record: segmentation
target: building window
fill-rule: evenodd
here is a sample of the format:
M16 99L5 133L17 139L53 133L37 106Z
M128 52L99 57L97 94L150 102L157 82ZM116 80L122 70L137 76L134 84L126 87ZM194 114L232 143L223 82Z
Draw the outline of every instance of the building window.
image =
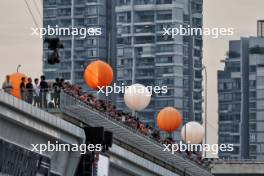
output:
M118 6L123 5L129 5L131 1L129 0L117 0L117 5L120 5Z
M87 40L87 45L96 45L97 43L97 42L96 38L90 38L88 39Z
M56 9L46 9L45 7L44 11L43 15L44 13L44 17L56 17L57 13Z
M56 5L56 0L44 0L43 4L48 5ZM62 1L63 0L61 0L61 1Z
M97 50L95 49L88 49L88 57L96 57L97 55Z
M96 17L92 17L94 18L86 18L86 24L89 25L96 25L98 22L98 18Z
M171 20L172 18L172 11L171 10L169 11L161 11L157 13L157 20Z
M122 48L117 48L117 56L118 56L122 57L124 54L124 49Z
M122 13L118 13L117 16L117 22L122 23L127 23L131 22L131 12L124 12Z
M251 88L255 88L256 86L256 80L250 80L249 83L249 87Z
M83 7L76 7L74 10L74 14L77 15L84 15L85 11L85 8Z
M239 154L239 147L238 146L234 146L234 151L233 149L232 154Z
M135 26L134 29L135 33L151 33L155 32L155 27L152 25L142 25L138 26ZM130 27L129 29L129 34L130 32Z
M264 88L264 76L258 76L257 79L257 87L262 88Z
M154 4L154 0L135 0L134 4L137 5L141 5L150 4Z
M88 6L86 10L87 15L96 15L97 13L97 6Z
M174 106L174 101L172 100L162 100L154 102L156 103L156 107L159 108L160 108L168 106Z
M135 16L135 22L154 22L154 12L152 11L136 11Z
M250 145L250 150L249 148L250 152L250 153L255 154L257 153L257 146L255 145Z
M250 72L256 72L256 66L250 66L250 70L249 68Z
M249 126L249 130L252 131L256 131L257 128L256 123L250 123Z
M256 107L256 102L249 102L249 108L255 109Z
M170 23L167 23L163 24L157 24L157 28L156 26L157 30L158 31L164 31L164 28L171 28L172 26L172 24Z
M250 142L252 143L256 142L256 134L255 133L251 133L250 136Z
M156 58L156 63L172 63L173 61L173 57L172 56L168 56L166 57L162 57Z
M120 44L131 45L131 37L124 37L120 38L117 38L117 43Z
M249 114L250 120L256 120L256 113L251 113Z
M156 3L157 4L172 4L172 0L157 0Z
M264 89L259 89L257 92L257 97L260 99L264 99Z
M241 99L241 93L233 93L233 100L238 101L242 100Z
M156 47L158 53L159 52L173 52L174 51L174 47L173 46L175 45L157 45L157 49Z

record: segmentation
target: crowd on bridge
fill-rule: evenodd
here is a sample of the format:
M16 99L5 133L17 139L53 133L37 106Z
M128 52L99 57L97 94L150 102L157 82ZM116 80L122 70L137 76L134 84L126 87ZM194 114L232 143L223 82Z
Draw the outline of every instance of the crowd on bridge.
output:
M144 135L154 140L159 143L166 144L172 144L176 142L171 138L170 137L166 138L162 138L159 130L156 129L151 126L140 121L138 117L134 116L133 116L129 113L123 111L117 110L116 106L104 100L97 99L94 95L84 92L80 86L76 85L71 85L70 83L66 82L65 82L62 87L63 91L71 96L72 96L81 101L87 105L97 110L111 118L122 123ZM205 162L204 161L200 152L197 153L188 151L184 152L176 151L182 156L190 159L201 165L205 165L209 164Z
M31 77L25 78L27 77L22 77L20 82L19 85L19 91L21 99L35 106L42 108L50 108L59 107L60 105L60 93L62 89L62 85L64 84L64 79L62 78L56 78L55 82L50 82L46 81L46 79L44 75L43 75L39 78L35 78L33 81ZM2 85L2 89L8 94L12 94L12 91L16 89L11 83L10 77L11 76L7 75L5 80ZM50 101L48 100L52 100L52 102Z
M32 83L32 78L21 78L21 82L19 87L21 95L21 99L35 106L42 108L60 108L60 95L62 91L67 94L75 98L84 103L92 108L97 110L111 118L122 123L144 135L154 140L159 143L166 144L172 144L176 142L170 137L166 138L162 138L159 130L151 126L140 121L138 117L133 116L129 113L117 110L116 106L107 101L96 98L93 94L89 93L83 91L82 87L77 85L73 85L68 82L66 82L62 79L56 78L56 80L51 82L47 82L45 76L41 76L40 79L36 78L34 79L34 83ZM178 151L178 154L190 159L201 165L206 165L209 164L204 161L200 152L196 153L187 151L183 152ZM8 74L5 81L2 86L2 89L7 93L11 94L13 88L9 78Z

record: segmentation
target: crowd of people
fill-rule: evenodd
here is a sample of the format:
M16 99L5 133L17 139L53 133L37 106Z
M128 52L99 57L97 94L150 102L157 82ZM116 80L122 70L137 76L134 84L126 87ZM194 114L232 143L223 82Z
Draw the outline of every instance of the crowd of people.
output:
M166 138L161 138L160 131L147 124L146 124L141 121L137 117L133 116L129 113L118 110L115 105L113 105L107 101L96 98L95 96L89 93L83 91L81 87L77 85L73 85L68 82L66 82L62 79L56 78L55 82L47 82L44 75L40 77L40 83L38 78L34 79L34 84L31 78L21 78L20 88L21 98L29 103L41 108L60 108L60 97L61 91L77 99L88 106L95 109L100 112L115 120L120 122L146 136L154 140L159 143L166 144L172 144L176 142L170 137ZM196 153L188 151L184 152L176 151L181 155L190 159L200 164L205 164L200 152ZM7 75L5 81L2 86L2 89L6 92L10 94L12 90L12 85L10 81L10 77Z
M35 78L33 81L31 77L25 78L27 77L22 77L20 82L19 84L19 88L13 86L11 82L10 77L11 76L7 75L5 80L3 84L2 83L2 88L6 93L11 94L13 89L19 89L21 99L35 106L42 108L59 107L60 105L60 94L62 87L64 83L64 79L62 79L56 78L55 82L47 82L45 77L44 75L39 78ZM48 101L51 100L53 101Z
M129 114L129 113L117 110L116 106L104 100L98 99L94 96L91 94L84 92L83 91L81 87L77 85L72 85L66 82L63 86L62 88L64 92L74 97L89 106L105 114L109 117L124 124L133 129L146 136L151 138L157 142L159 143L166 144L172 144L176 142L171 138L169 137L163 139L160 134L160 131L156 129L149 125L142 122L136 117ZM192 160L201 165L205 165L209 164L204 161L200 152L192 152L188 151L184 152L176 151L184 157L188 158Z

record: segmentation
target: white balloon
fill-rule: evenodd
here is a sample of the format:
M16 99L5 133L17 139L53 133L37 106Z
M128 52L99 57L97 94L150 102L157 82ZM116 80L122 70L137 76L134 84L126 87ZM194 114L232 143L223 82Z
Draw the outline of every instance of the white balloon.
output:
M204 137L205 133L204 127L199 123L194 121L191 121L184 125L181 130L181 136L183 140L187 143L194 144L198 144L202 142Z
M140 111L144 109L149 105L151 98L151 93L148 89L148 88L143 85L139 84L134 84L130 86L129 86L125 89L124 98L125 104L132 110Z

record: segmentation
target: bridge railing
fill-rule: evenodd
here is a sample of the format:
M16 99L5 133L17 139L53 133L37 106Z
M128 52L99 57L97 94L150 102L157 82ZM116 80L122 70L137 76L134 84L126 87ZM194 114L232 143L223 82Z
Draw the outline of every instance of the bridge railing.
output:
M82 136L83 135L83 131L82 130L78 128L73 128L76 127L72 124L67 122L65 122L60 119L57 119L53 117L55 116L45 111L48 109L42 109L29 103L24 101L7 93L2 91L0 91L0 102L1 102L14 108L15 108L20 111L28 114L46 123L50 123L54 125L61 123L67 128L67 132L78 137Z
M109 121L106 123L110 124L114 123L115 124L121 129L122 128L128 130L134 134L132 135L136 135L140 142L146 144L147 147L140 149L148 153L147 149L152 149L158 153L157 157L162 156L160 159L168 163L172 163L174 160L174 164L185 165L189 165L189 167L193 167L194 168L190 170L196 170L198 175L199 171L204 170L204 175L207 175L206 169L197 163L191 160L180 153L170 154L172 153L167 152L163 152L163 150L164 146L160 143L152 138L152 137L145 135L141 133L136 129L129 126L119 121L114 118L109 116L106 111L104 112L100 111L85 103L81 100L67 93L63 92L61 92L61 103L60 105L62 109L64 108L69 109L70 112L71 107L81 106L80 110L80 112L82 108L86 109L85 113L80 113L80 115L76 115L80 118L90 118L88 112L94 112L98 114L97 118L91 119L98 122L99 125L102 122L104 122L99 119L102 118L106 120L104 121ZM74 114L78 113L78 110L71 112ZM113 126L109 125L110 128L114 128L116 126ZM133 144L133 142L129 144L133 146ZM84 115L82 115L86 113L88 114ZM113 131L118 131L117 129ZM129 133L125 133L123 134L127 134ZM186 172L187 174L187 169Z
M82 101L77 98L66 93L62 91L60 95L61 99L60 97L61 102L60 104L60 108L66 108L73 105L80 105L92 111L94 111L103 115L103 117L107 119L116 123L124 128L125 128L132 131L138 135L139 135L162 147L163 145L152 138L146 135L144 135L141 133L136 129L124 124L124 123L117 120L116 119L109 116L106 111L104 112L100 111L93 107L88 105Z

